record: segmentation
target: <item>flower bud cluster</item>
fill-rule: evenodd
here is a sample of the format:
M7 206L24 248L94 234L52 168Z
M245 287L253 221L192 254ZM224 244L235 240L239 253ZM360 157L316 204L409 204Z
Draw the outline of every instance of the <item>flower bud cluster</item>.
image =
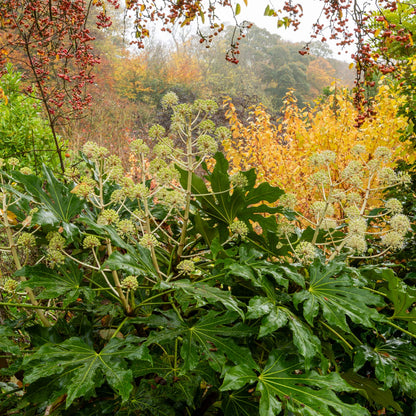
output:
M119 220L119 216L117 212L115 210L111 209L103 209L105 210L101 211L97 219L97 224L103 226L114 224L117 224Z
M131 290L133 291L137 290L139 285L138 280L136 276L129 275L122 280L121 285L122 288L127 290Z
M211 136L207 134L201 134L197 139L197 147L199 151L205 155L211 155L215 154L218 149L218 145L215 139Z
M230 230L234 235L238 235L242 237L246 237L249 231L247 226L243 221L237 220L235 221L229 226Z
M47 239L49 239L49 244L47 252L46 261L52 269L56 265L64 264L65 260L65 256L62 252L66 244L65 239L57 232L53 232L47 234Z
M108 149L97 144L91 141L89 141L84 144L83 148L83 152L89 159L98 160L103 159L107 157L109 153Z
M336 155L333 151L327 150L319 153L315 153L311 156L309 161L312 166L317 166L328 165L335 162L336 160Z
M141 238L140 237L139 244L144 247L149 249L154 248L160 245L160 244L156 237L152 234L144 234Z
M297 245L295 249L295 253L296 257L300 260L302 264L306 265L312 263L314 259L318 256L318 253L316 247L311 243L306 241L302 241Z
M248 181L245 175L240 172L237 172L230 177L232 186L236 187L237 188L243 188L247 186L248 186Z
M83 241L83 248L86 249L92 249L96 247L100 246L100 240L94 235L89 235L85 237Z
M23 167L20 169L20 173L21 173L25 175L32 175L33 173L33 171L28 167Z
M285 193L279 198L279 202L282 207L289 209L294 210L297 203L297 199L295 194L291 193Z
M23 248L25 249L29 249L36 246L36 239L34 235L30 233L24 232L22 232L18 238L17 243L18 246Z
M141 155L142 154L147 155L149 151L149 148L147 144L141 139L136 139L130 143L130 148L133 153L137 155ZM150 131L149 129L149 133L150 135ZM152 126L155 127L157 126Z
M170 108L178 104L179 100L177 95L173 92L169 92L163 96L161 102L162 107L165 109Z
M134 224L131 220L127 219L124 219L117 222L117 229L118 233L122 236L126 235L132 235L136 232L136 228Z
M177 269L183 272L188 275L193 273L195 270L195 263L191 260L183 260L178 264Z
M17 281L10 278L7 278L3 285L3 290L6 292L10 293L14 293L16 290L18 286L18 282Z

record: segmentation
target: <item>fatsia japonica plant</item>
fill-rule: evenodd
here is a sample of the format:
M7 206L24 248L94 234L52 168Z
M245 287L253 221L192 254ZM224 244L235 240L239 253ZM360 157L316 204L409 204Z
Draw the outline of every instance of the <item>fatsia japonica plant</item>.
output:
M68 171L66 181L56 179L46 165L43 169L43 181L23 168L18 171L15 161L1 161L1 251L9 266L2 275L0 348L3 352L0 406L2 414L105 415L333 415L410 414L414 409L416 378L416 316L412 306L416 300L416 292L397 277L392 267L365 263L363 259L347 259L354 247L346 243L329 255L323 240L321 220L304 230L298 225L296 241L281 229L296 218L293 211L278 204L285 192L266 183L257 184L254 169L230 176L228 160L217 150L217 142L231 134L225 127L216 126L210 118L217 108L215 101L205 100L180 105L172 92L163 98L163 106L172 113L170 131L156 125L149 130L149 141L137 140L130 143L137 165L134 176L126 174L119 159L93 143L85 144L79 163ZM330 229L329 238L350 240L351 218ZM312 244L314 253L299 249ZM380 222L386 212L380 207ZM408 228L401 231L402 242Z

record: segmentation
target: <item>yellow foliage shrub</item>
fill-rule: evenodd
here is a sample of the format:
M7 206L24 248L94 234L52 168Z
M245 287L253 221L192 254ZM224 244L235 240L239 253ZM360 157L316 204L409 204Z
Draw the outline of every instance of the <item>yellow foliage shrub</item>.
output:
M240 121L231 101L226 102L227 114L233 135L231 139L222 143L233 172L254 167L258 173L258 180L282 187L287 192L295 193L298 199L297 211L304 212L316 196L308 183L308 179L315 171L308 161L314 153L330 150L337 154L337 162L332 168L331 176L337 178L339 172L343 170L354 157L351 151L353 147L359 144L366 147L365 162L372 155L377 147L384 146L392 150L393 157L389 167L393 167L396 160L403 159L409 162L414 161L415 156L410 150L410 143L399 142L400 130L406 128L406 119L397 114L401 102L399 97L385 85L381 85L374 104L376 115L367 121L359 128L353 126L357 113L348 90L333 90L333 94L324 102L311 109L299 109L292 93L288 93L284 102L284 115L274 122L264 106L260 104L253 108L246 123Z

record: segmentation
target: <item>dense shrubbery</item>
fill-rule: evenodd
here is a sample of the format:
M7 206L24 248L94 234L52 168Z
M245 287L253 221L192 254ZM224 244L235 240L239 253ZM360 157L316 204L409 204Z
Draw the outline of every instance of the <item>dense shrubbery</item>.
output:
M56 179L48 167L43 168L44 181L9 162L2 161L1 186L1 249L15 275L2 277L0 348L3 352L0 410L3 414L106 415L275 415L279 414L326 415L411 414L415 409L416 364L415 290L395 275L393 265L371 265L362 259L366 254L382 256L384 249L402 249L410 225L397 200L370 205L370 195L385 180L392 186L409 179L381 166L389 150L378 149L371 165L359 166L375 179L364 185L364 198L338 195L337 203L346 215L329 222L334 195L333 179L322 170L317 185L327 187L310 228L302 228L293 210L280 204L294 202L282 190L267 183L256 184L255 170L229 175L229 162L217 150L217 141L226 139L231 133L209 120L218 107L213 101L197 101L192 104L177 104L175 94L166 95L162 104L172 112L170 132L156 125L148 133L154 144L151 150L141 139L131 143L137 164L135 180L126 175L119 160L94 143L87 143L74 169L68 169L66 181ZM357 181L363 176L353 165L340 181ZM398 238L382 241L383 249L373 245L379 232L394 234ZM332 152L316 155L315 162L324 166L334 161Z
M6 73L0 77L0 157L5 158L17 157L24 166L32 169L35 173L40 173L42 164L46 163L51 167L55 169L59 165L59 161L50 127L47 121L43 118L42 111L42 107L39 101L24 94L20 91L21 78L21 74L14 70L12 65L8 65ZM61 141L61 148L65 146Z

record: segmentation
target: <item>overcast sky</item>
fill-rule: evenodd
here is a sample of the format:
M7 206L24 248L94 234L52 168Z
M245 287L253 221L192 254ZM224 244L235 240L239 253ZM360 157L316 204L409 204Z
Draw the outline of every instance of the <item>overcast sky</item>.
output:
M301 23L296 32L291 28L286 29L283 27L277 29L277 18L268 16L264 16L264 11L267 5L277 10L279 5L283 4L283 0L268 1L270 0L248 0L246 7L243 0L234 0L234 4L239 3L241 6L241 13L237 16L240 21L247 20L254 23L258 26L266 29L270 32L279 34L283 39L295 42L308 42L312 33L312 26L318 19L323 6L323 0L312 0L298 1L302 4L304 16L300 19ZM346 51L336 47L336 42L332 41L329 45L334 52L334 58L350 61L351 49ZM228 21L232 24L233 20L231 12L224 14L220 13L220 17ZM320 23L326 23L323 17ZM341 51L341 55L337 54Z

